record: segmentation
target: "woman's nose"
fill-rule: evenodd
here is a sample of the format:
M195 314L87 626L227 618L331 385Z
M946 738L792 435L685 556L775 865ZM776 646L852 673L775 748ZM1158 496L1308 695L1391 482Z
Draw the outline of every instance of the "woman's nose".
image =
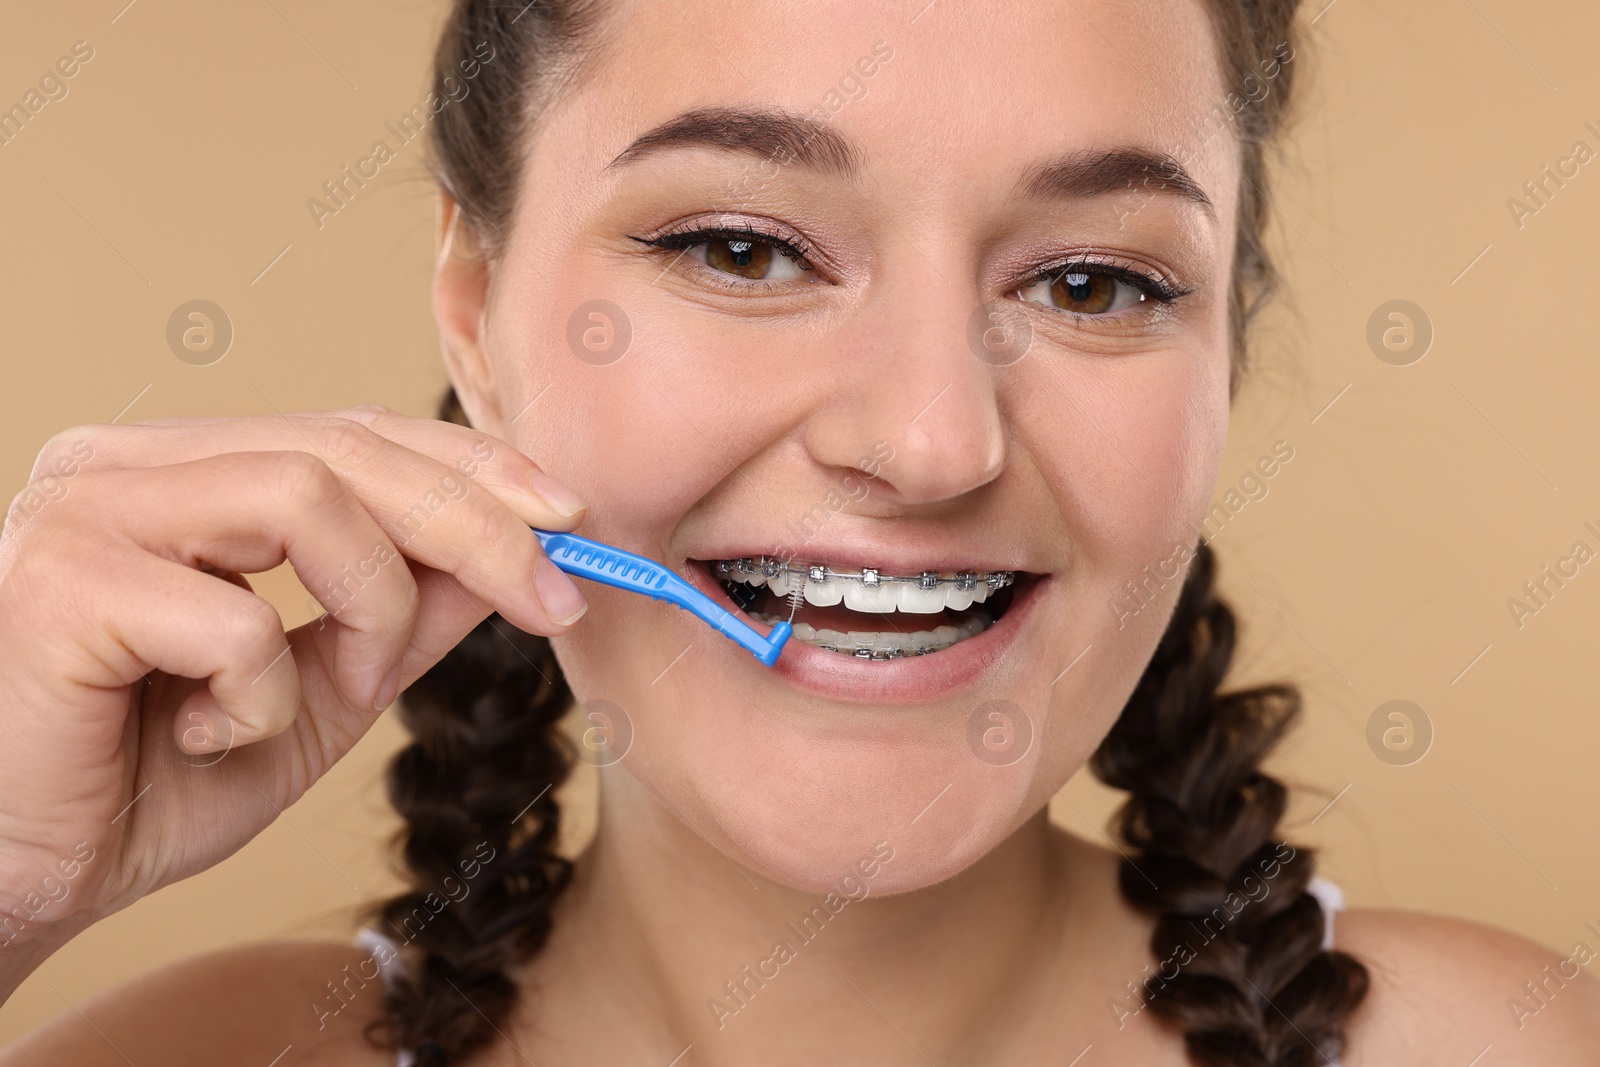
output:
M978 357L969 342L969 325L981 302L976 290L923 269L902 285L886 286L858 308L826 340L826 391L809 420L804 440L814 461L830 468L855 468L878 441L893 455L875 471L882 491L874 495L903 504L929 504L958 498L995 480L1007 460L1006 430L1000 407L1002 376L1018 373L1018 367L998 367Z

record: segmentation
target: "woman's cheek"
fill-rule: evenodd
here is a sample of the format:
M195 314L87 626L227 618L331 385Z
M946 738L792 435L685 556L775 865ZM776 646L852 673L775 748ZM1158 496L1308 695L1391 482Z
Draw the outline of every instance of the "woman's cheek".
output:
M1037 383L1029 392L1033 408L1020 415L1037 430L1030 450L1057 499L1068 537L1067 567L1050 611L1039 621L1060 638L1054 649L1057 663L1075 665L1050 679L1043 703L1043 747L1034 798L1042 804L1092 753L1125 705L1166 627L1202 532L1198 522L1207 506L1227 435L1227 383L1205 357L1177 350L1114 363L1079 364L1073 381Z
M1137 472L1125 481L1125 491L1115 495L1112 519L1120 531L1105 553L1108 566L1097 573L1095 604L1104 606L1104 620L1114 634L1143 633L1146 641L1159 637L1177 597L1195 547L1206 535L1199 521L1206 511L1226 441L1228 413L1225 381L1208 372L1206 360L1161 360L1137 387L1118 398L1122 427L1113 446ZM1116 457L1104 456L1102 462L1116 464Z
M1071 540L1068 549L1073 568L1103 578L1135 571L1165 553L1174 541L1199 539L1198 520L1207 505L1226 438L1228 414L1225 376L1218 376L1210 353L1173 349L1100 360L1071 358L1064 369L1021 382L1009 399L1018 437L1054 498Z
M618 304L612 310L589 313L627 316L628 350L613 363L590 363L571 352L560 319L536 326L521 343L529 396L542 392L513 428L518 445L547 471L573 488L591 505L584 524L584 535L652 554L664 531L716 481L714 443L724 432L706 406L715 404L704 375L688 373L681 365L675 345ZM554 306L566 306L558 294Z

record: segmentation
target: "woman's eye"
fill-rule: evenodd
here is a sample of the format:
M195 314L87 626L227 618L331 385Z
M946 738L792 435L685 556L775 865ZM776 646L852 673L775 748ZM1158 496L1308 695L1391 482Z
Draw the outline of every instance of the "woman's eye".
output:
M1101 315L1135 305L1145 300L1147 294L1134 285L1104 272L1087 269L1069 268L1054 275L1041 276L1031 284L1018 290L1019 296L1024 300L1080 314Z
M748 280L784 280L801 277L805 271L795 259L770 243L759 239L739 237L735 238L713 238L688 247L688 253L714 270Z

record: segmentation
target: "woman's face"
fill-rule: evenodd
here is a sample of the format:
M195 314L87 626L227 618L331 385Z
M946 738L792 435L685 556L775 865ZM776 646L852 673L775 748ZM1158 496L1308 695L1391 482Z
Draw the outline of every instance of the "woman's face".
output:
M895 850L872 884L879 893L932 884L968 866L1035 813L1086 759L1117 717L1168 620L1224 448L1229 396L1228 297L1239 172L1227 96L1261 89L1221 83L1207 11L1199 0L981 6L949 0L795 5L679 0L619 7L606 48L539 116L479 337L446 335L456 356L480 343L487 378L454 375L476 424L516 444L591 505L580 532L665 562L731 607L716 561L748 559L881 579L834 578L799 609L797 635L771 670L682 610L586 582L590 613L555 645L578 699L615 705L633 737L614 773L643 782L724 853L781 882L812 890L833 886L882 840ZM981 604L952 575L1016 575ZM440 285L441 319L471 319L461 285ZM763 585L749 611L788 618L789 605Z

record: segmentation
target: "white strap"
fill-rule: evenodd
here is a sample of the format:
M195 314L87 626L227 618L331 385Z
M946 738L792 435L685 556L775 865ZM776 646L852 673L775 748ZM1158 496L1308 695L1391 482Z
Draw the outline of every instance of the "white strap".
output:
M397 942L374 928L363 928L355 935L358 945L369 952L377 965L386 986L390 985L403 973L404 965L399 955ZM397 1057L397 1067L414 1067L415 1056L413 1051L401 1049Z
M1323 908L1325 925L1322 946L1324 950L1332 949L1334 945L1335 914L1345 908L1346 902L1341 888L1335 883L1319 875L1313 877L1307 885L1307 890L1317 897Z

